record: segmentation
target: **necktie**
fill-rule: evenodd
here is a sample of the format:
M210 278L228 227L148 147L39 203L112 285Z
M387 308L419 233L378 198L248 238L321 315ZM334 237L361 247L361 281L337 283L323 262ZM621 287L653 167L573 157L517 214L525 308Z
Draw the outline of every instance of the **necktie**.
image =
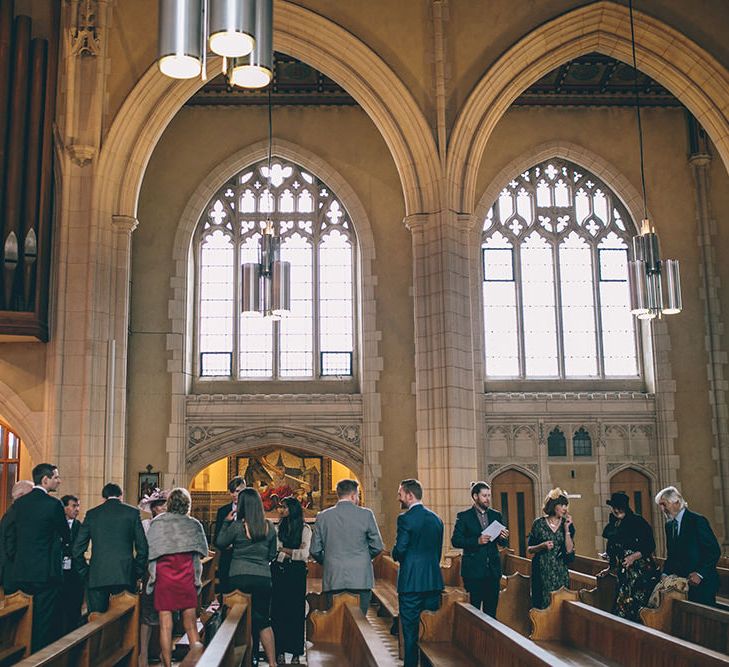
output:
M671 543L675 543L678 535L678 523L675 519L671 519L668 523L668 531L669 539Z

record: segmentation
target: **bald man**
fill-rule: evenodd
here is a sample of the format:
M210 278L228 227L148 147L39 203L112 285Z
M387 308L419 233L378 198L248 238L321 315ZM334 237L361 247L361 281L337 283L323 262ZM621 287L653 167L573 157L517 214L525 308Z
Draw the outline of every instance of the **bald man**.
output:
M0 521L0 568L1 574L0 578L6 595L14 592L18 590L17 586L11 579L12 567L9 563L4 546L4 532L13 508L12 504ZM13 485L11 492L11 498L13 503L19 498L27 494L32 490L34 485L32 481L28 480L20 480Z

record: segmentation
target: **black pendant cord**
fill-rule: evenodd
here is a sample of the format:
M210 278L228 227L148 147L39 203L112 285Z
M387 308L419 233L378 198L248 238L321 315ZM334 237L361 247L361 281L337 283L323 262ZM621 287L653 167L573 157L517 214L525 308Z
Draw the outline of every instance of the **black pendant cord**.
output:
M643 218L648 219L647 208L647 203L645 177L643 135L641 117L640 97L639 92L637 63L636 54L633 9L633 1L629 0L628 4L629 10L631 37L632 58L634 73L634 85L635 101L639 143L641 184L642 186L643 210Z

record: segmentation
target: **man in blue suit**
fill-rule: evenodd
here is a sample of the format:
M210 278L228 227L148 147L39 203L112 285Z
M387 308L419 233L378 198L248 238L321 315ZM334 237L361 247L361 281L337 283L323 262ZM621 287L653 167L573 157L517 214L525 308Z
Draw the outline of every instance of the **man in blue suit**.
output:
M404 667L416 667L418 663L418 639L420 616L423 610L435 611L439 608L443 582L440 565L443 537L443 521L434 513L422 504L423 488L417 479L408 479L401 482L398 492L398 499L404 512L398 517L396 542L391 556L400 563L398 582L399 614L404 644Z

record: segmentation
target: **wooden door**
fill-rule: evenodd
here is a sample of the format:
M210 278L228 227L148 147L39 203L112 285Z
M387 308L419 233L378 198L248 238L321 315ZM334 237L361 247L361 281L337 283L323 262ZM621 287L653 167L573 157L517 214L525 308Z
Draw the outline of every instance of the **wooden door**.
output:
M641 515L652 527L652 503L653 499L650 488L650 481L647 476L632 468L628 468L621 471L612 477L610 481L610 489L611 493L622 492L626 493L630 499L630 503L631 507L635 513Z
M526 556L527 536L535 519L534 508L534 490L532 480L526 475L515 470L509 470L496 476L492 482L492 506L501 511L506 521L510 532L509 547L513 549L521 556Z

